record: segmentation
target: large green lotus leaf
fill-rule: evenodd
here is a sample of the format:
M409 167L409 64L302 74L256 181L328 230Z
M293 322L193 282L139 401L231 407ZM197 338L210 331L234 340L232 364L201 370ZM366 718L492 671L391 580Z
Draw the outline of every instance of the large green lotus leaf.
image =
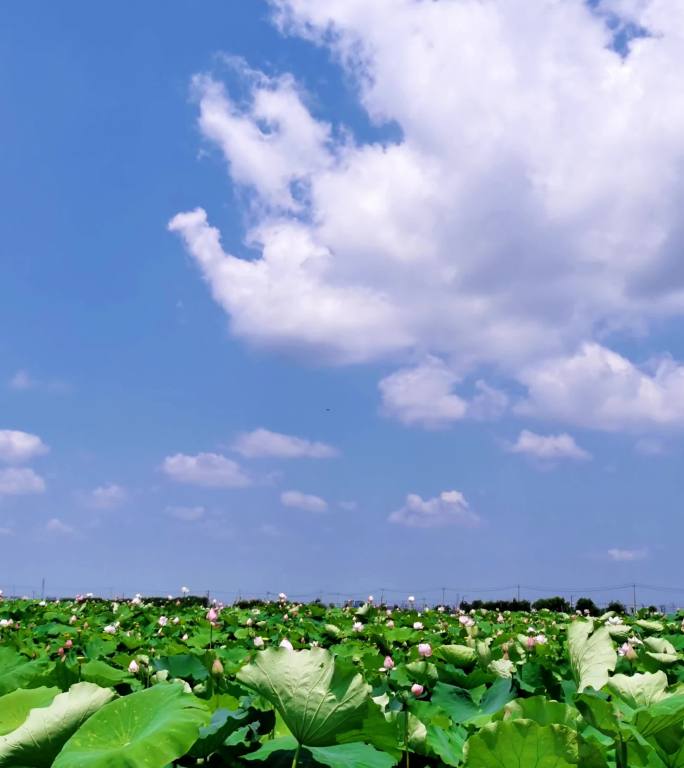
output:
M205 680L209 675L209 671L199 658L190 654L179 654L172 656L164 656L154 662L155 669L160 670L167 669L172 677L182 678L186 680L193 679L197 681Z
M112 699L115 694L111 691L90 683L84 682L73 685L68 692L57 695L49 705L32 709L22 724L10 733L0 738L0 766L17 766L28 765L38 768L51 766L55 757L68 739L94 713Z
M668 678L664 672L660 671L654 673L637 673L632 675L616 674L609 679L607 686L610 691L632 708L647 707L667 697Z
M453 645L443 645L435 650L434 655L439 658L458 667L466 667L474 665L478 658L476 650L468 646L455 644Z
M471 692L457 687L442 683L436 684L431 700L435 705L442 708L456 724L470 722L476 725L483 725L512 698L510 679L498 678L485 693L478 705L473 699Z
M342 667L327 650L315 648L310 650L292 651L282 648L259 652L252 663L245 666L237 675L238 680L269 700L278 711L294 736L301 744L317 746L336 744L336 734L360 726L368 707L370 687L356 671Z
M379 751L367 744L357 742L323 747L307 746L306 750L311 753L318 763L333 768L390 768L396 764L396 760L386 753Z
M646 737L668 728L682 725L684 721L684 695L677 695L668 697L648 707L640 710L635 713L632 723L636 729L642 736Z
M131 680L131 675L127 671L115 668L103 661L97 660L93 660L87 662L81 666L81 674L84 681L91 682L103 687L108 687L117 685L125 680Z
M8 647L0 647L0 695L8 693L19 688L35 685L37 679L45 675L51 663L47 659L35 660L28 660L20 654Z
M576 733L571 729L561 725L540 725L531 720L519 720L502 721L485 726L467 740L465 747L465 768L557 768L564 768L577 765L579 761L579 753Z
M550 700L542 696L516 699L506 704L501 712L496 714L494 720L526 719L531 720L541 725L562 724L572 728L576 727L579 714L577 709L567 704Z
M462 762L463 752L465 742L467 734L464 729L454 727L447 729L433 724L427 725L427 735L426 744L430 753L435 755L440 758L442 762L449 766L460 766Z
M0 697L0 736L7 734L19 727L26 719L31 709L48 706L60 691L55 687L40 687L32 689L19 689Z
M198 737L199 729L209 721L209 713L204 704L192 695L184 693L183 685L170 684L155 686L110 702L86 722L66 743L54 763L55 768L162 768L186 753Z
M634 623L645 630L650 632L657 633L663 632L664 628L663 624L661 622L653 620L638 620Z
M274 753L286 751L294 753L297 748L297 740L291 736L281 736L264 742L260 748L255 751L243 756L243 760L254 761L267 761Z
M593 621L576 620L570 623L568 630L568 645L571 667L580 693L590 686L599 691L609 679L609 673L614 670L617 662L617 655L607 627L602 627L594 631L594 625Z

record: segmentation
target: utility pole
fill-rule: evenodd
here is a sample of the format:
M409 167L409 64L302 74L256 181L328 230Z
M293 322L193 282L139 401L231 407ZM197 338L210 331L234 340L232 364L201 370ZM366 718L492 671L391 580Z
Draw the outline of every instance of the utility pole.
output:
M445 594L446 588L444 587L442 587L442 606L444 606L446 605Z
M517 602L520 602L520 586L518 583L517 588Z
M636 587L636 584L632 584L633 594L633 614L635 615L637 611Z
M43 575L41 585L41 600L45 600L45 578Z

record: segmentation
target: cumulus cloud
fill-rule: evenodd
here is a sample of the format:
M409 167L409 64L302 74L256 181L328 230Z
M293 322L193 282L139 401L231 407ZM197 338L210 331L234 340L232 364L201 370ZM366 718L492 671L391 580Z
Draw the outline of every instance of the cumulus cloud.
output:
M612 396L591 397L580 410L575 390L542 392L529 371L571 360L582 343L605 342L612 332L648 331L649 322L681 317L684 310L684 226L680 223L684 195L684 112L680 73L684 64L684 20L676 0L543 1L421 2L414 0L273 0L280 28L331 49L382 139L356 139L347 128L319 119L290 73L269 77L241 67L249 97L239 100L208 75L194 79L201 133L224 154L234 185L248 192L250 221L245 241L258 254L245 259L225 251L203 208L178 214L169 225L182 237L215 298L230 316L232 332L250 342L338 364L393 359L402 365L428 355L444 361L434 408L410 396L400 379L384 380L385 410L405 422L429 426L453 423L469 412L465 400L452 386L466 376L484 381L491 370L512 386L530 385L532 406L552 416L593 427L616 429L641 423L683 425L682 411L638 403L637 416L612 405ZM670 395L679 395L679 370L677 366L654 381ZM618 52L613 44L616 28L628 39ZM381 129L395 125L391 140ZM629 38L637 24L646 31Z
M234 450L248 458L272 457L277 458L329 458L337 456L338 452L334 447L322 442L315 442L303 438L275 432L262 428L239 435L233 445Z
M9 388L18 391L23 391L31 389L35 387L37 383L29 374L26 370L19 370L11 377L8 383Z
M461 492L453 490L443 492L437 497L425 500L417 494L411 494L407 495L404 505L390 514L388 518L389 522L409 527L426 528L441 527L450 525L477 526L480 522L480 517L473 511Z
M38 436L18 430L0 430L0 461L11 463L23 463L43 454L47 453L49 449Z
M174 481L187 484L213 488L235 488L249 486L252 482L248 476L236 462L222 455L213 453L200 453L196 455L186 455L181 453L165 458L162 468L165 474Z
M322 498L315 495L308 494L295 490L290 490L282 492L280 498L282 504L287 507L301 509L310 512L325 512L328 508L328 503Z
M184 522L196 522L204 518L206 513L206 508L200 505L190 506L178 506L170 505L165 508L166 514L175 519Z
M53 517L47 521L45 528L46 532L59 535L71 535L76 533L76 529L73 527L67 524L59 518Z
M645 559L648 555L648 550L644 549L630 549L610 548L607 553L609 559L616 562L627 562Z
M475 387L476 394L468 401L454 391L454 387L460 382L460 378L440 359L430 356L417 366L398 370L379 382L383 413L408 425L417 425L427 428L441 428L465 418L485 419L498 417L507 407L508 397L502 392L488 385L483 381L477 381Z
M115 483L109 483L95 488L84 495L84 501L87 506L96 509L110 509L118 507L126 501L127 497L127 492L125 488Z
M46 488L45 480L31 468L19 468L11 467L9 468L0 469L0 496L5 495L22 495L39 494L44 492Z
M526 371L522 377L529 387L529 398L517 408L520 412L610 431L629 429L636 431L668 427L684 427L684 367L675 363L668 357L651 364L652 370L637 366L622 356L598 344L586 342L574 356L551 359Z
M561 459L586 460L591 459L591 454L577 445L573 437L566 433L546 435L542 435L526 430L522 430L519 435L517 441L508 448L511 452L530 456L545 461L553 461Z

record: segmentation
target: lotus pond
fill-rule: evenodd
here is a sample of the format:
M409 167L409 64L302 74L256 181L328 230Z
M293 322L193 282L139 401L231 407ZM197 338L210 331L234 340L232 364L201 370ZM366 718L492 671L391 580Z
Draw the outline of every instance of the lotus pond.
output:
M277 602L238 607L208 606L190 598L165 601L102 601L91 599L52 601L3 600L0 604L0 766L75 768L163 768L167 766L330 766L334 768L388 768L392 766L465 766L472 768L684 767L684 639L681 616L621 616L610 613L594 618L560 613L392 609L368 603L357 609L293 604L284 597Z

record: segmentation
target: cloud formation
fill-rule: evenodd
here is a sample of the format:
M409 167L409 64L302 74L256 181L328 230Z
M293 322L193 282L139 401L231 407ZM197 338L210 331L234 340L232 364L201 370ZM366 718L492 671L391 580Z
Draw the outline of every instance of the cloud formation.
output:
M280 498L283 505L287 507L299 509L310 512L325 512L328 508L328 503L322 498L318 496L304 493L296 490L282 491Z
M581 460L587 460L591 458L591 454L577 445L573 437L566 433L546 435L541 435L528 430L522 430L519 435L517 441L508 448L511 452L530 456L543 461L554 461L562 459Z
M648 555L648 550L644 549L632 549L610 548L607 553L609 559L615 562L627 562L645 559Z
M48 452L50 448L37 436L26 432L15 430L0 430L0 461L10 463L23 463Z
M251 479L236 462L222 455L213 453L200 453L196 455L178 454L165 458L162 468L165 474L175 482L212 488L234 488L245 487L251 484Z
M582 1L503 0L430 3L413 0L273 0L276 18L282 29L330 49L354 87L360 104L375 127L394 126L399 138L361 141L344 125L333 125L313 113L306 93L289 72L271 78L241 65L248 98L239 100L209 75L194 78L201 133L224 154L232 180L250 199L247 242L259 255L245 260L225 251L203 208L178 214L169 225L182 236L216 300L230 316L233 333L249 342L340 364L393 360L402 365L432 361L387 377L381 384L385 412L410 425L442 426L466 417L469 405L453 384L466 379L486 381L492 371L512 388L529 387L528 412L570 423L610 430L684 426L684 379L676 362L649 374L609 348L617 334L648 333L649 324L683 316L684 290L682 206L684 202L684 110L679 73L684 65L684 20L675 0ZM596 380L592 365L611 373L596 394L577 406ZM619 51L614 43L616 28L628 36ZM558 387L558 374L569 369L577 374ZM432 403L413 389L437 393Z
M84 495L85 504L90 507L96 509L113 509L123 504L126 500L128 495L125 488L115 483L110 483L96 488Z
M303 438L275 432L263 428L259 428L253 431L239 435L233 445L233 449L245 457L250 458L329 458L337 456L338 452L334 447L322 442L311 441Z
M425 500L417 494L411 494L407 495L404 505L390 514L388 518L389 522L409 527L420 528L430 528L457 525L472 527L480 524L480 517L473 511L461 492L453 490L443 492L437 497Z
M32 469L28 468L22 468L10 467L8 468L0 469L0 496L6 495L9 496L39 494L44 493L46 489L46 485L44 479Z

